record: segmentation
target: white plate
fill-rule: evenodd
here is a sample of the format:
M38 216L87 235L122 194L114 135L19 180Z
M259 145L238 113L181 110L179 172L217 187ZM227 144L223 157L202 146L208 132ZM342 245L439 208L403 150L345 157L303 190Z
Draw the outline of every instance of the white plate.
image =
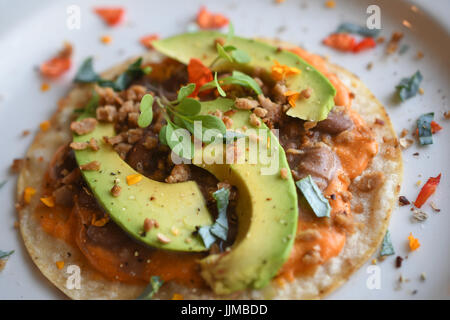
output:
M329 56L332 61L342 65L359 76L382 102L390 115L398 133L404 128L413 130L417 117L424 113L434 111L436 120L444 127L434 138L434 144L426 147L413 146L404 152L405 173L401 194L414 201L420 188L415 183L420 180L424 183L428 177L442 173L442 181L432 200L443 210L439 213L433 212L428 203L424 207L430 218L424 223L411 223L409 207L398 208L393 214L390 226L393 242L398 255L408 256L400 270L394 268L395 255L378 264L381 273L381 289L371 290L366 287L368 264L364 266L343 286L329 297L333 299L361 299L448 299L450 294L449 259L449 237L450 177L449 120L443 120L443 112L449 110L449 23L446 15L450 10L450 4L447 0L437 1L416 1L419 12L411 11L411 3L404 1L337 1L334 9L325 9L324 0L310 1L288 0L276 6L273 0L219 1L173 1L126 1L127 22L118 28L107 28L92 12L92 1L76 1L81 9L81 30L70 30L66 27L67 7L75 1L28 1L0 2L0 96L0 126L1 130L0 181L8 181L1 191L0 250L16 249L0 276L0 299L47 299L64 298L40 273L31 261L13 224L17 220L14 208L15 177L9 175L8 170L13 158L22 158L40 122L48 118L55 109L57 100L67 92L76 68L86 56L95 55L95 69L100 70L118 63L128 56L139 54L143 49L138 42L139 37L155 31L164 37L187 30L201 4L206 2L211 11L224 13L231 18L238 34L248 36L278 37L304 46L311 51ZM411 48L402 55L384 56L384 44L372 51L359 54L341 54L323 46L320 41L335 29L340 22L364 24L367 17L366 8L372 2L381 6L382 36L388 39L394 30L402 30L406 35L402 42ZM64 40L70 41L75 47L74 68L60 80L52 83L50 91L44 93L40 91L41 80L35 67L50 57L61 47ZM392 104L391 99L395 87L402 77L411 75L419 69L424 77L422 85L425 93L398 105ZM407 248L407 237L410 232L420 239L421 248L411 254ZM103 35L112 35L112 45L103 45L98 39ZM400 276L411 279L396 291L396 280ZM426 55L421 61L414 58L419 49ZM120 5L119 1L108 0L100 3L107 5ZM20 134L28 128L33 133L24 139ZM411 23L412 29L402 26L403 19ZM419 279L422 271L428 275L423 283ZM366 65L373 61L374 68L368 72ZM420 157L411 156L419 151Z

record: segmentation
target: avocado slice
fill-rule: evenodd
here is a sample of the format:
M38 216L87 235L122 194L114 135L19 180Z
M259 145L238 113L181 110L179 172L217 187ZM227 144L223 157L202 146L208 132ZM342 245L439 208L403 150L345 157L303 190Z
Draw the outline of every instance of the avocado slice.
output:
M248 288L261 288L268 284L288 258L295 238L298 217L297 194L294 182L290 172L285 153L275 135L262 123L259 129L266 130L275 148L279 162L279 167L275 174L265 175L260 170L265 166L259 162L255 164L250 164L248 151L245 151L245 162L225 165L215 164L208 165L203 163L199 165L213 174L221 181L227 181L238 188L239 194L238 204L236 209L239 221L237 237L232 247L220 254L213 254L200 261L202 276L217 294L227 294ZM249 121L250 111L236 110L231 117L233 121L233 129L239 129L244 132L244 127L253 128ZM202 103L202 113L207 114L218 109L225 112L232 108L224 104L211 103ZM282 179L280 175L281 168L286 168L288 172L288 179Z
M275 60L284 65L297 68L301 70L300 74L290 76L286 78L286 84L289 90L300 92L305 89L312 88L312 95L307 99L301 98L297 99L295 107L288 110L287 114L290 116L313 121L318 121L326 119L329 112L334 107L334 97L336 93L335 89L325 76L298 56L290 52L284 50L280 50L268 44L255 40L242 38L234 36L226 43L246 52L251 57L251 61L244 65L232 64L222 59L221 62L214 65L213 70L217 71L241 69L256 68L254 67L262 68L270 72ZM156 41L152 43L155 49L163 54L181 62L187 65L191 58L196 58L200 60L208 67L217 56L217 51L215 45L215 39L220 38L226 38L226 35L213 31L201 31L194 33L187 33Z
M98 161L101 167L99 171L82 171L82 175L97 199L113 220L124 230L138 240L153 247L169 250L189 252L198 252L207 250L202 241L197 235L193 235L197 227L205 226L213 224L213 219L206 206L204 198L197 184L193 181L171 184L155 181L143 176L141 181L132 185L127 184L126 177L138 173L129 166L110 146L103 141L103 137L115 135L113 125L108 123L98 123L95 130L88 134L80 136L74 134L73 138L74 142L85 142L95 138L100 148L97 152L89 149L75 151L76 162L80 165L94 161ZM146 218L158 221L159 227L154 227L143 235L143 225ZM114 197L110 192L116 180L122 191L118 197ZM171 242L161 241L161 235ZM81 115L80 120L90 115Z

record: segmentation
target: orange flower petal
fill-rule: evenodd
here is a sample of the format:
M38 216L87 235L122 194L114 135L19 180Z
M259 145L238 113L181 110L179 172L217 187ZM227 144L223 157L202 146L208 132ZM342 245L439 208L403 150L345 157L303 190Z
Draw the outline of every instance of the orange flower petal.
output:
M143 177L139 174L138 174L127 175L126 180L128 185L133 185L141 181Z
M413 251L417 250L420 246L419 240L412 235L412 233L410 233L410 235L408 237L410 250Z
M26 187L24 190L24 200L26 204L29 204L31 200L31 198L35 195L36 191L37 190L31 187Z
M55 204L54 199L52 196L48 196L50 197L46 197L40 198L41 202L45 204L46 206L51 208L52 206L53 208Z

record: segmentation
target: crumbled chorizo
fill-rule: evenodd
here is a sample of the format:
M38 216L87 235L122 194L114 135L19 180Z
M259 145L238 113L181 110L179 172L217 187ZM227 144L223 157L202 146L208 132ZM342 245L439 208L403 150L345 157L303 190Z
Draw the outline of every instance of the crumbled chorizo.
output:
M253 113L251 113L249 119L249 121L252 126L259 127L261 126L261 120Z
M89 141L89 148L94 151L98 151L99 149L99 147L96 139L95 138L91 138Z
M106 105L102 107L98 107L96 110L96 116L97 120L111 123L115 121L118 113L116 108L114 106L110 105Z
M88 147L88 143L84 142L71 142L69 146L70 146L71 149L76 150L83 150L87 148Z
M266 109L259 107L258 107L253 110L253 112L254 114L261 118L263 118L267 115L268 111Z
M250 110L255 108L259 105L258 101L248 98L237 98L235 102L236 109L237 108L243 110Z
M100 170L100 163L97 161L91 161L91 162L81 165L80 164L80 169L84 171L96 171Z
M103 139L106 143L113 146L122 142L123 142L123 136L121 135L115 135L117 136L109 137L104 136Z

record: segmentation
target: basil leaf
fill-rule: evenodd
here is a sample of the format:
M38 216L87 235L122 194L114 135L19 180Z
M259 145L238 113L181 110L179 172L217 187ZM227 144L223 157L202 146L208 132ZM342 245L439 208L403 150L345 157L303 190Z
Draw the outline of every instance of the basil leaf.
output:
M229 202L230 191L226 188L222 188L213 193L213 196L216 201L218 210L218 216L213 225L201 227L198 232L202 239L206 248L210 248L213 243L218 239L225 241L227 240L228 228L227 209Z
M350 23L343 23L341 24L340 24L336 32L337 33L347 33L358 34L365 37L373 37L371 38L377 37L381 30L379 29L370 29L366 27Z
M201 105L199 101L195 99L191 98L184 98L176 108L176 111L182 114L183 115L189 116L193 116L197 115L200 111L201 109Z
M233 51L232 50L231 55L236 62L241 64L245 64L250 62L251 61L251 57L244 51L237 49Z
M218 82L217 77L217 72L215 72L214 78L214 82L220 95L223 97L227 96L226 95L225 91L223 90Z
M233 62L233 59L225 50L218 42L216 45L216 48L219 56L220 57L229 61L229 62Z
M216 200L218 211L218 217L215 222L211 227L210 232L218 238L222 239L222 240L226 241L228 232L228 228L227 209L229 201L230 190L225 188L221 188L212 194L214 199Z
M417 126L420 144L423 145L433 144L431 122L432 122L434 117L434 113L432 112L420 116L418 120L417 121Z
M394 249L390 238L390 234L389 230L387 230L382 242L381 247L380 256L384 256L393 255L395 254L395 250Z
M146 94L142 97L140 105L140 112L141 112L138 118L138 123L139 127L143 128L147 127L151 124L153 117L153 112L152 108L153 102L154 100L152 95L150 94Z
M93 59L92 57L88 57L82 64L75 75L74 82L81 83L89 83L96 82L100 80L100 76L94 71L93 66Z
M98 107L100 98L96 91L94 90L92 90L92 95L85 108L84 113L95 116L96 112L96 110Z
M16 251L12 250L8 252L3 252L5 251L0 250L0 259L2 259L8 257L14 253Z
M330 205L328 201L324 196L310 175L296 182L297 187L299 188L309 205L317 217L330 217L330 213L331 209Z
M191 83L187 85L180 88L177 99L178 101L182 101L182 100L190 95L194 92L196 85L193 83Z
M423 77L420 72L421 71L417 71L414 75L409 78L403 78L400 82L396 87L397 93L402 102L417 95L418 90L419 91L421 81L422 81Z
M159 276L151 276L150 281L149 285L148 285L137 299L138 300L150 300L157 293L164 282Z

